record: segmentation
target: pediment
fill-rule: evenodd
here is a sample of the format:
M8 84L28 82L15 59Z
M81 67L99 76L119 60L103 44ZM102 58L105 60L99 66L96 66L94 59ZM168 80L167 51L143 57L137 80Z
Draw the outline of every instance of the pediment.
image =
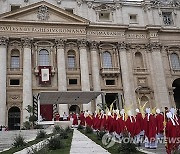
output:
M67 23L71 24L78 23L89 23L89 21L88 20L74 14L68 12L63 9L51 4L44 1L40 1L42 2L35 3L31 5L23 7L15 11L11 11L0 15L0 20L16 21L34 22L38 22L63 23Z

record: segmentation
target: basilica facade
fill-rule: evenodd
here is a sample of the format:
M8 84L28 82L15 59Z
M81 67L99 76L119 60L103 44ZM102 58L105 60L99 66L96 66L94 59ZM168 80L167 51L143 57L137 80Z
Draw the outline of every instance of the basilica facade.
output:
M29 0L1 0L0 3L0 105L0 125L5 125L13 129L19 128L26 121L29 114L25 108L29 105L33 106L37 99L38 93L42 91L103 91L102 95L93 100L88 104L79 105L75 104L71 105L65 104L45 106L41 106L42 113L50 113L49 116L44 115L47 120L51 120L54 112L58 110L60 114L85 110L95 111L99 104L106 103L108 107L113 102L115 108L121 109L127 107L134 109L145 104L150 108L158 107L163 111L164 107L180 107L180 2L169 0L145 0L141 1L107 0L103 1L95 0L47 0L43 1Z

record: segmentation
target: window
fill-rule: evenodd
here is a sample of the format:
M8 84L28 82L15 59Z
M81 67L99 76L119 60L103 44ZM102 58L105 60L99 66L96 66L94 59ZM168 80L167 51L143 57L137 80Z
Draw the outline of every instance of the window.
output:
M77 79L69 79L69 85L77 85Z
M45 49L43 49L39 51L39 66L49 66L49 52Z
M173 70L180 70L180 60L177 54L176 53L172 53L170 56L171 64Z
M112 59L111 54L107 51L106 50L103 54L103 67L106 68L112 68Z
M108 80L110 79L106 80L106 85L115 85L115 80Z
M68 68L72 68L70 69L75 68L75 52L73 50L69 50L71 51L68 51Z
M164 25L172 25L173 24L172 13L173 12L162 12L163 21Z
M136 14L133 14L129 15L130 24L131 23L137 23L137 15Z
M19 50L12 50L11 55L11 65L10 63L11 67L10 65L11 69L19 69L20 67L20 61Z
M10 85L20 85L20 83L19 79L11 79L10 81Z
M20 5L11 5L11 11L18 10L20 7Z
M135 60L136 66L134 67L139 68L143 68L143 58L141 53L140 52L136 52L135 55Z
M99 20L101 21L105 21L110 20L110 13L108 12L99 12Z
M73 14L73 9L69 8L64 9L68 12Z

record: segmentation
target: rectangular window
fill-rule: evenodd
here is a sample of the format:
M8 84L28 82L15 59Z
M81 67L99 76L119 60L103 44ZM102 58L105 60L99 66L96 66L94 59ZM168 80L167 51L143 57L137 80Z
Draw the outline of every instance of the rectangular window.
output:
M20 57L18 56L11 56L11 69L14 69L19 68L20 64Z
M130 23L133 23L131 24L136 23L137 23L137 15L135 14L131 14L130 16L129 14L129 19Z
M115 85L115 80L106 80L106 85Z
M77 79L69 79L69 85L77 85Z
M74 13L73 10L74 9L68 8L64 9L68 12L73 14Z
M10 85L20 85L20 80L18 79L10 79Z
M68 68L75 68L75 57L73 56L68 56Z
M172 13L173 12L162 12L162 16L164 25L172 25L173 24Z
M102 21L109 21L110 19L110 13L108 12L99 12L99 20Z
M20 5L11 5L11 11L18 10L20 7Z

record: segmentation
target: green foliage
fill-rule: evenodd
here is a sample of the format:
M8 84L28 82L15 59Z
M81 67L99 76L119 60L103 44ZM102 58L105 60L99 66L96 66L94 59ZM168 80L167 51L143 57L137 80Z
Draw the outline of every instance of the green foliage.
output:
M37 139L41 139L46 137L47 135L45 131L43 130L39 130L41 131L38 131L36 138Z
M37 117L35 115L31 115L29 118L30 123L31 122L33 122L37 121Z
M55 135L57 136L52 137L49 139L48 140L48 144L47 145L49 150L53 150L60 149L64 147L63 141L61 139L60 135Z
M62 128L60 126L56 125L55 125L53 129L53 134L57 134L61 132Z
M85 128L81 125L78 125L77 130L81 130Z
M19 134L19 135L15 137L13 143L13 147L18 148L24 146L28 145L27 144L25 141L24 137Z
M91 127L87 126L85 130L85 133L89 134L93 133L93 129Z
M31 128L31 125L29 121L25 121L23 124L23 129L28 130Z
M103 130L99 131L97 131L97 138L98 140L102 140L102 137L107 133Z
M129 143L131 142L126 143L122 142L123 143L119 144L118 151L119 153L126 154L133 154L137 152L136 145L133 143Z
M68 133L69 133L73 131L69 126L64 130Z
M68 132L66 130L62 129L61 130L59 134L62 139L67 139L68 137Z

